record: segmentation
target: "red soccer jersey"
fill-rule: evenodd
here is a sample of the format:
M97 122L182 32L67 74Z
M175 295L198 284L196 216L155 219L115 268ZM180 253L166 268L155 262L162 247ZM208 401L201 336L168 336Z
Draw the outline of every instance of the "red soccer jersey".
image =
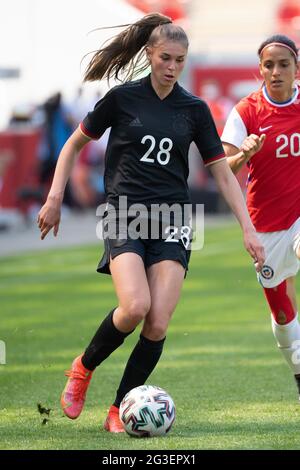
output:
M248 163L249 171L249 178L247 188L247 205L253 224L258 232L272 232L288 229L300 215L300 98L298 86L289 102L279 103L272 102L264 87L240 101L231 112L222 135L222 141L232 144L239 148L246 136L252 134L260 135L266 133L266 138L262 149L253 156Z

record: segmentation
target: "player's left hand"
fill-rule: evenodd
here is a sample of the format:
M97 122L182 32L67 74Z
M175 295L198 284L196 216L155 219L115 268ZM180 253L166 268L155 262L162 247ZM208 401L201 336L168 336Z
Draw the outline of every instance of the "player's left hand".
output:
M247 250L253 259L254 261L255 268L257 272L260 272L264 264L265 259L265 255L264 248L260 241L258 239L254 230L250 232L248 232L244 233L244 243Z

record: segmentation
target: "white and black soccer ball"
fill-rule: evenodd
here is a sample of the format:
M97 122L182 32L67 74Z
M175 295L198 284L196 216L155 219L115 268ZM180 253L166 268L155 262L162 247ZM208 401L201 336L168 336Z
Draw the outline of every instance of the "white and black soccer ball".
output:
M169 432L175 419L175 406L173 401L169 394L160 387L149 385L143 385L133 389L125 395L120 405L119 412L119 416L127 433L132 436L141 437L145 437L164 436Z

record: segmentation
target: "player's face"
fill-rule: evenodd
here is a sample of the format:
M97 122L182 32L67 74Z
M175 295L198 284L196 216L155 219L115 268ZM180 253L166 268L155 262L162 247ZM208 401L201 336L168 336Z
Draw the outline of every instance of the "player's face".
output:
M153 84L160 89L165 89L172 88L179 77L184 67L187 53L186 47L180 42L166 40L147 48L147 56L151 65L151 76Z
M292 95L294 82L297 72L297 66L291 52L287 48L275 45L265 48L262 55L260 65L260 72L264 79L269 95L275 99L282 101L288 100Z

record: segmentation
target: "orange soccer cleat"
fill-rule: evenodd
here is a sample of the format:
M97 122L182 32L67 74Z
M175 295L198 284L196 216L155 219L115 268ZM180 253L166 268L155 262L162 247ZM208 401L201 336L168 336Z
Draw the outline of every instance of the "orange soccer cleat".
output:
M119 414L119 410L116 406L112 405L109 409L107 417L104 424L104 429L109 432L114 433L118 433L125 432L125 430L121 421L120 422Z
M93 372L87 369L83 366L81 360L82 354L73 360L71 371L66 371L65 375L69 378L66 385L64 390L61 396L61 405L65 415L72 419L76 419L80 414L83 408L87 391Z

